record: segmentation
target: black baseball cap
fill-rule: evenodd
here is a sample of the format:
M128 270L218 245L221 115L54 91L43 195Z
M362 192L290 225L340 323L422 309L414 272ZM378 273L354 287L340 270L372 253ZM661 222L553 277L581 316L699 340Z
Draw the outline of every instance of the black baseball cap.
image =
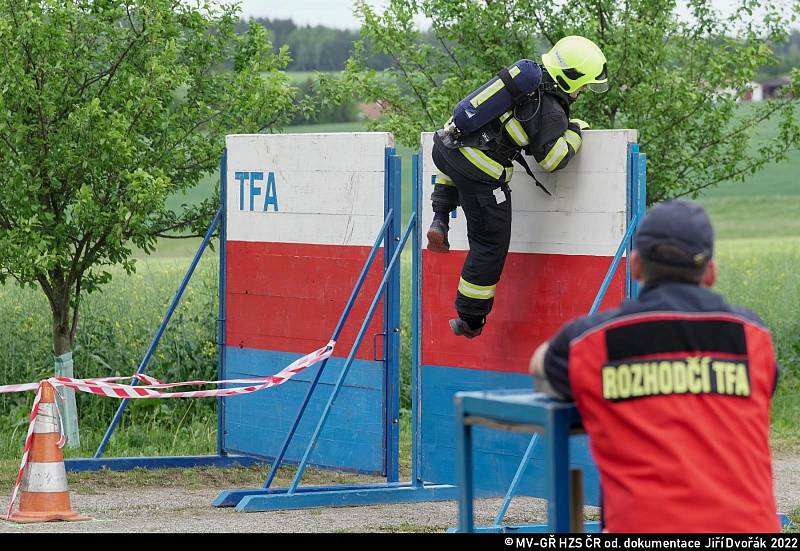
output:
M700 268L713 256L713 229L708 215L702 206L694 202L682 200L673 200L655 205L648 212L640 224L635 236L634 247L644 259L673 266Z

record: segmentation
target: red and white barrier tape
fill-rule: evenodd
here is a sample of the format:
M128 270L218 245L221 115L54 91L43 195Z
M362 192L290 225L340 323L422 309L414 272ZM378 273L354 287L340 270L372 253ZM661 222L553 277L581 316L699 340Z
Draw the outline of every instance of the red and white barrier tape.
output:
M146 384L142 385L119 384L115 381L127 380L131 377L112 377L96 379L80 379L61 377L46 379L55 389L58 399L62 399L58 388L69 388L83 392L120 399L147 399L225 397L251 393L282 384L303 370L330 357L335 346L335 341L331 340L327 345L298 359L275 375L262 378L221 380L217 381L189 381L173 383L163 383L154 378L141 374L135 374L134 378ZM33 390L37 391L29 419L29 426L20 467L12 494L6 518L10 518L27 463L33 440L34 428L42 393L41 386L42 382L0 386L0 393L22 392ZM225 384L244 384L249 386L203 390L172 392L163 392L155 390L185 386L222 385ZM61 448L65 443L63 424L59 417L59 425L62 434L58 444Z
M110 377L95 379L81 379L88 383L123 381L133 378L138 380L148 385L157 384L163 384L155 378L142 374L135 374L131 378L130 376L118 377ZM0 385L0 394L9 393L14 393L37 390L41 383L37 382L35 383L29 383L9 385ZM173 385L179 385L183 383L173 383Z

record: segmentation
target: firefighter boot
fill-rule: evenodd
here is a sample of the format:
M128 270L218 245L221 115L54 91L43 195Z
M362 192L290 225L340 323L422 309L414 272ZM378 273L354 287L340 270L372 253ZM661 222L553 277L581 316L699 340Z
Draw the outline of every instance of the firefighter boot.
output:
M441 218L435 217L427 233L428 244L427 245L427 249L432 252L445 253L449 252L450 246L448 239L448 235L449 227L447 223L447 219L442 220Z
M483 326L481 325L476 328L472 328L467 322L460 318L448 320L451 328L455 336L464 336L470 339L481 335Z

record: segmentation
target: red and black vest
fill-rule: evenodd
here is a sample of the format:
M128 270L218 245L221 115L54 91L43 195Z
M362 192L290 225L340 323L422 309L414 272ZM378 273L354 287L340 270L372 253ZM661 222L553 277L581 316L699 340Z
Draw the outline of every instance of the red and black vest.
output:
M779 530L768 439L770 404L777 374L775 356L770 332L761 322L733 311L682 311L623 309L568 341L568 382L590 438L591 451L600 471L604 527L611 532L762 532ZM696 292L713 294L708 291L697 288Z

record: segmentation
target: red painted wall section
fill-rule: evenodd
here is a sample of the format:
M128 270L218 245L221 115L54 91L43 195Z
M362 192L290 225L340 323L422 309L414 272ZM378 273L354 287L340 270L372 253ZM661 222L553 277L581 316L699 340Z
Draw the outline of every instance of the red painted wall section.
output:
M612 257L547 254L510 253L505 264L503 275L497 289L493 310L482 335L472 340L453 336L448 324L449 319L456 317L454 302L462 265L467 251L452 251L446 255L423 251L422 318L422 364L509 372L526 373L531 354L539 344L550 337L567 321L574 317L588 313L611 261ZM613 308L623 300L625 289L625 265L622 261L608 290L601 309Z
M235 241L228 241L226 253L226 345L253 349L308 353L325 344L331 337L369 252L371 247ZM347 357L382 276L383 252L379 251L360 294L337 343L334 356ZM381 299L357 354L357 359L374 359L373 336L382 331L383 303ZM383 352L383 339L378 337L376 350L380 356Z

